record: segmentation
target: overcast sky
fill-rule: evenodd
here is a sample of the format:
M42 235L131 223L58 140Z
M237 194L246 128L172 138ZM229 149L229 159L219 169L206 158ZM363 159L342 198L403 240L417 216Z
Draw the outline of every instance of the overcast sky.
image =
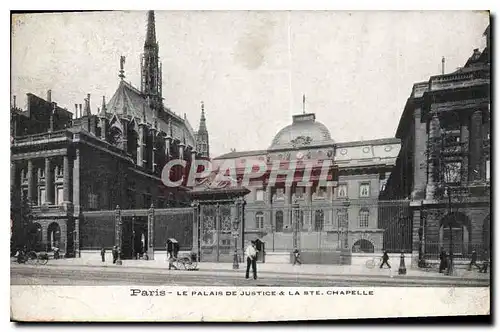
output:
M446 73L464 65L474 48L484 48L485 44L482 35L489 22L487 14L479 12L341 12L326 11L262 12L214 12L156 11L156 32L163 69L163 95L166 105L179 114L186 114L193 127L197 130L200 116L200 101L204 100L210 139L211 156L216 156L235 148L239 151L268 148L275 134L284 126L291 123L292 114L302 113L302 94L306 93L306 112L316 113L316 119L328 127L336 142L393 137L406 101L415 82L422 81L441 72L441 56L446 58ZM45 98L47 89L52 89L52 98L61 106L73 111L75 103L82 103L87 93L91 94L92 113L96 113L103 94L109 100L118 86L119 55L126 56L125 70L126 80L140 88L140 57L145 39L147 16L145 11L116 12L38 14L15 16L13 20L12 47L12 94L17 95L18 105L23 106L26 102L25 94L29 92Z

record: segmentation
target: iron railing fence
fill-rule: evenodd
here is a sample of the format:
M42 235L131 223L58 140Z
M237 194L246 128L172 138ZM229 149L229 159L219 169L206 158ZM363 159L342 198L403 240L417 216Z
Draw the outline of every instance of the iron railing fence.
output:
M367 200L347 200L335 203L324 202L308 204L300 201L293 205L270 206L263 204L247 204L245 210L245 238L258 238L265 242L267 252L291 251L296 247L302 251L329 251L343 249L348 249L353 252L378 252L385 250L392 252L410 252L412 247L412 217L410 212L408 200L387 201Z

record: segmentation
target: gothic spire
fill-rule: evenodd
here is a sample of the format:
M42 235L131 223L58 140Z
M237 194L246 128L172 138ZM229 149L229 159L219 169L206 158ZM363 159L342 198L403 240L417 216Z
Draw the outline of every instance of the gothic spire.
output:
M148 14L147 33L145 42L144 46L145 48L151 46L156 46L156 38L155 23L155 19L154 12L155 11L151 10L147 12L149 13Z
M161 90L161 67L159 64L159 49L156 37L154 11L148 11L148 19L146 37L144 45L144 50L141 61L141 92L146 96L150 96L152 99L153 107L156 108L162 103Z
M102 104L101 108L104 113L106 110L106 103L105 96L102 96Z
M199 133L203 133L207 132L206 123L206 121L204 109L204 103L205 102L201 101L201 114L199 128Z

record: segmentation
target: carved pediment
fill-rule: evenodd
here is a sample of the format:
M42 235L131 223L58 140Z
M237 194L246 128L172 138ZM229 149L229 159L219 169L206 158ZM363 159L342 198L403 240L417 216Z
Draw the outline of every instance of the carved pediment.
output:
M308 136L299 136L294 139L290 141L294 147L297 146L309 145L312 141L312 138Z
M212 173L211 175L197 182L196 187L197 190L216 189L222 189L227 188L234 187L238 184L236 180L226 176L226 177L220 175L215 173Z

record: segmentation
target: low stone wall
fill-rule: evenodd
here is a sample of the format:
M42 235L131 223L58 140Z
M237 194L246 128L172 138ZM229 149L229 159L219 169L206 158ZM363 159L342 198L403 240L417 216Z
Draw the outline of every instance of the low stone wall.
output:
M383 253L352 253L352 265L365 265L367 261L374 258L381 259ZM394 253L389 254L389 264L393 267L399 267L400 263L400 254ZM404 254L405 260L405 264L406 268L410 268L412 261L412 255L408 253ZM377 260L377 264L380 264L382 262Z
M318 264L341 265L351 265L351 255L349 251L342 251L339 250L335 251L300 251L300 259L303 264ZM294 256L293 252L290 252L289 257L289 262L292 263L294 262Z

